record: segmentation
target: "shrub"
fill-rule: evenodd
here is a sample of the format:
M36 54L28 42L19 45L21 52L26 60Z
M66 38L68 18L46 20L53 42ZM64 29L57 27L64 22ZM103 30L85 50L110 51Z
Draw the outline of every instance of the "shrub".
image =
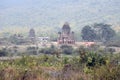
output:
M39 51L39 53L49 54L54 55L56 55L58 58L60 56L61 52L62 51L53 45L52 44L50 48L44 48Z
M110 64L106 66L102 66L98 68L95 68L94 70L94 74L93 72L94 79L92 80L119 80L120 78L120 66L115 66Z
M109 41L108 43L107 41L105 45L109 47L112 47L110 46L115 47L120 47L120 41Z
M73 47L71 46L65 45L63 45L59 48L61 48L63 53L69 55L73 53Z
M37 55L37 51L38 47L28 47L27 49L27 53L30 55Z
M2 48L4 49L0 50L0 57L5 56L9 55L8 54L7 49L6 48Z
M106 47L104 50L106 53L111 53L111 54L115 52L116 50L113 48Z

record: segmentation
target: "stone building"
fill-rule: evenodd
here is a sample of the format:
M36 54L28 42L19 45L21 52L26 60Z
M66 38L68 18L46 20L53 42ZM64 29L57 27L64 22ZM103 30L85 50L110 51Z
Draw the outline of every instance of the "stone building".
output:
M30 40L34 43L36 40L36 38L35 31L32 27L29 32L29 35L28 36Z
M72 31L71 30L71 29L68 23L67 22L63 25L62 30L61 32L58 32L58 43L61 44L75 44L74 32Z
M38 37L38 41L42 46L46 46L46 43L47 45L50 39L49 37Z

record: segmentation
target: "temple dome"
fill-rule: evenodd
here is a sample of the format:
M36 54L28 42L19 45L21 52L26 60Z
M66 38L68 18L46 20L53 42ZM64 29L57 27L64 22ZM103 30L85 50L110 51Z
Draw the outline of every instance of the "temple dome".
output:
M69 23L66 22L63 26L62 29L70 29Z
M29 32L29 37L35 37L35 31L32 27Z
M67 22L63 25L62 30L64 32L69 33L71 29L70 28L69 24Z

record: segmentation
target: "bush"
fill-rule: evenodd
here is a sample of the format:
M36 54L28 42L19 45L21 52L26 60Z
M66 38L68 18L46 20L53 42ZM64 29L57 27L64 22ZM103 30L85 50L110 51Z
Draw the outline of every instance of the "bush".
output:
M62 53L69 55L73 53L73 49L74 50L72 46L64 45L63 44L60 48L62 49Z
M120 47L120 41L109 41L108 43L107 41L105 45L108 47Z
M27 49L27 53L30 55L37 55L37 51L38 47L28 47Z
M9 55L8 54L8 52L6 48L2 48L4 49L0 50L0 57L5 56Z
M52 50L49 48L44 48L40 50L39 53L50 54L52 53Z
M116 50L113 48L106 47L104 50L106 53L111 53L111 54L115 52Z
M94 79L92 80L119 80L120 78L120 66L114 66L110 64L106 66L102 66L100 67L95 69L93 75L94 73Z
M51 53L55 52L56 48L57 49L54 45L52 45L48 48L43 48L38 52L40 53L49 54L53 54Z
M53 45L52 44L50 48L44 48L39 51L39 53L49 54L54 55L56 55L58 58L61 53L61 50L56 47Z

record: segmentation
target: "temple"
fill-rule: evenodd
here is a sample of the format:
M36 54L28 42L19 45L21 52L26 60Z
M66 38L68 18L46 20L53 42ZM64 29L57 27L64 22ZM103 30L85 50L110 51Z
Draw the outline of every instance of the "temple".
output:
M29 32L29 36L28 36L31 42L34 43L36 42L36 38L35 31L32 27Z
M58 32L58 44L66 44L64 45L71 44L75 44L74 33L75 32L71 31L71 29L68 23L67 22L63 25L62 30L61 32Z

